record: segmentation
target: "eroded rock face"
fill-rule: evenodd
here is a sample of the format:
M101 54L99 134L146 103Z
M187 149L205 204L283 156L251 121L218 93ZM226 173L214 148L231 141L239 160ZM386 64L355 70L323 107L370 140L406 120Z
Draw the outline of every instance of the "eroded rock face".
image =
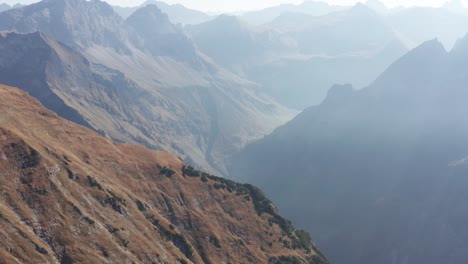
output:
M280 263L284 260L290 260L294 263L327 263L311 242L307 233L297 230L286 220L279 215L274 207L256 187L237 183L196 171L171 154L153 151L137 146L116 144L83 127L57 117L54 113L44 108L34 99L18 89L0 86L0 223L2 227L0 234L0 258L8 263L17 261L28 263L50 262L71 263L131 262L140 263Z

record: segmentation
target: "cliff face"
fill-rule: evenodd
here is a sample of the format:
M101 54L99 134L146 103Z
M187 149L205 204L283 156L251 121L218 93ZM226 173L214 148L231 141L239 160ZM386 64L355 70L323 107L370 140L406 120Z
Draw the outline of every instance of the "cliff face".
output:
M114 143L85 128L60 118L24 92L10 87L0 86L0 223L2 227L0 234L0 258L6 263L103 263L107 261L115 263L252 263L327 263L316 250L307 233L294 229L289 222L277 214L276 210L258 189L250 185L239 184L196 171L171 154L147 150L141 147Z

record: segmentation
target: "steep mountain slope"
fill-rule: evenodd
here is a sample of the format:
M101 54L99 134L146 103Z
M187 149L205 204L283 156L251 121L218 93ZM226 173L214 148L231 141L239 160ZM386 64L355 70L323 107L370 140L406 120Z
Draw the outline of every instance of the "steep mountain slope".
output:
M291 118L295 113L280 105L266 95L253 83L237 76L213 63L204 54L200 53L180 29L169 22L167 16L151 5L142 8L125 22L105 2L77 0L46 0L27 7L0 13L0 25L4 29L27 33L36 31L47 32L50 37L81 52L91 65L91 72L100 76L105 80L92 96L84 96L87 92L87 81L71 85L68 81L82 78L74 76L74 60L60 64L72 68L55 67L65 71L65 75L57 75L47 71L41 71L42 76L34 76L49 80L46 84L59 83L53 87L58 94L71 87L75 87L74 92L67 100L74 101L74 105L68 104L89 122L94 119L93 128L118 140L133 143L143 143L147 146L166 150L174 153L197 166L213 172L225 173L225 160L246 144L261 137ZM28 62L26 57L13 56L13 60L22 60L16 64L5 64L5 71L13 71L27 78L30 72L21 70L29 64L44 63L40 60ZM20 41L9 46L1 56L9 57L8 53L16 54L17 46L23 45ZM113 90L115 85L122 89L112 98L103 91ZM96 103L104 112L89 111L89 106ZM46 53L44 60L50 55L62 51ZM31 53L35 59L37 54Z
M259 25L269 23L275 19L283 14L292 12L297 13L301 13L314 16L322 16L327 14L345 9L347 7L329 5L328 3L320 1L306 0L299 5L291 4L284 4L256 11L248 12L242 15L242 19L243 19L254 25Z
M381 264L400 263L461 263L466 261L467 237L468 228L460 223L468 220L468 211L465 205L468 167L464 158L468 155L467 118L468 107L465 102L468 97L466 70L468 66L468 38L457 43L455 50L447 53L440 42L433 40L423 44L396 62L370 86L360 91L353 90L349 85L333 87L322 104L308 109L292 121L264 139L249 146L239 154L232 170L232 176L237 179L250 181L261 186L296 223L312 232L331 261L338 264L377 263ZM345 245L349 246L344 250L335 250Z
M407 42L387 24L385 20L372 10L360 3L352 8L320 17L316 17L300 13L285 13L270 23L262 27L250 26L233 17L224 16L210 22L188 28L197 46L217 62L264 86L267 92L280 102L290 107L301 109L322 102L330 86L336 83L351 83L361 88L366 86L385 70L387 66L408 51ZM224 52L224 45L232 52Z
M0 86L0 171L1 175L0 222L2 229L0 233L0 258L7 263L197 263L296 263L327 263L317 252L306 233L296 230L284 219L278 215L271 204L258 189L252 186L239 184L195 171L174 156L167 153L151 151L137 146L115 144L85 128L59 118L24 92L10 87Z
M164 2L152 0L148 0L139 6L133 7L125 7L113 6L114 9L119 15L125 19L132 15L137 9L144 7L148 5L156 5L160 10L168 15L172 23L187 25L193 24L197 24L205 22L212 18L207 14L197 10L190 9L180 4L168 4Z
M118 141L137 142L154 148L158 148L149 132L151 128L140 125L145 123L151 109L152 97L144 90L118 72L100 65L92 64L80 54L60 44L41 33L24 34L4 33L0 35L0 80L6 84L21 87L50 109L57 112L63 117L101 132Z

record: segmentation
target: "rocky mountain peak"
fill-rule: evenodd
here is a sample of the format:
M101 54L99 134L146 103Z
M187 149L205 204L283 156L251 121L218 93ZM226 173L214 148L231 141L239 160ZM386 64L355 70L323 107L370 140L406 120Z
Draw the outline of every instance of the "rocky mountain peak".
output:
M146 48L155 56L162 56L169 57L176 60L188 63L193 66L199 65L200 59L197 54L196 48L192 41L185 35L181 28L171 23L168 16L164 13L155 5L149 4L137 10L129 17L125 21L126 25L137 33L144 40Z
M21 33L28 33L40 31L70 46L85 49L93 45L97 45L114 48L123 52L128 52L125 42L127 41L126 32L122 29L123 21L120 16L115 13L110 5L102 1L70 0L45 0L38 3L6 11L0 14L0 30L9 30Z

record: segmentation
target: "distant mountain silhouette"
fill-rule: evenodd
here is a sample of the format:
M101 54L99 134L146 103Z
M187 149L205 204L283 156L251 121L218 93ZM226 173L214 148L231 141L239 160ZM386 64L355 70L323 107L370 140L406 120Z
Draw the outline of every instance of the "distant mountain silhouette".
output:
M368 7L362 4L358 4L351 8L319 17L298 13L284 13L270 23L260 27L252 26L238 18L230 16L222 16L209 22L187 28L200 50L212 57L216 62L262 85L266 91L281 103L299 110L321 102L330 86L336 83L351 83L360 88L366 86L385 70L388 65L407 52L409 46L406 40L389 25L384 18Z
M134 13L138 9L148 5L156 5L163 12L167 14L171 22L177 24L181 24L185 25L190 24L197 24L205 22L212 18L207 14L197 10L190 9L180 4L168 4L164 2L152 0L148 0L141 5L136 7L123 7L115 6L113 7L116 12L125 19Z
M243 69L253 63L258 62L259 59L263 60L289 52L294 51L296 44L293 39L286 36L275 30L260 28L251 25L244 21L239 17L228 15L221 15L216 18L208 22L197 25L187 27L187 31L189 31L198 48L215 60L218 63L237 72L243 72Z
M433 38L437 38L443 43L446 48L451 49L458 38L464 35L468 32L468 12L463 13L463 9L457 10L460 12L454 12L454 10L449 8L414 7L412 8L408 8L393 12L388 18L390 24L408 39L418 45Z
M301 13L314 16L321 16L326 15L333 12L342 10L347 7L341 6L336 6L327 4L326 2L310 0L307 0L298 5L292 4L284 4L255 11L246 12L246 13L242 15L242 18L250 23L255 25L259 25L268 23L272 21L280 16L285 13Z
M326 99L321 105L309 108L292 121L276 130L273 134L249 146L236 157L231 170L233 178L258 184L279 204L279 209L299 225L306 228L315 234L315 238L333 263L342 264L375 263L463 263L466 256L468 228L463 223L468 216L465 201L468 197L464 188L467 184L468 128L467 118L468 106L465 102L468 97L466 70L468 66L468 36L458 42L449 54L438 40L427 41L397 61L366 89L355 90L349 85L335 86L330 90Z

